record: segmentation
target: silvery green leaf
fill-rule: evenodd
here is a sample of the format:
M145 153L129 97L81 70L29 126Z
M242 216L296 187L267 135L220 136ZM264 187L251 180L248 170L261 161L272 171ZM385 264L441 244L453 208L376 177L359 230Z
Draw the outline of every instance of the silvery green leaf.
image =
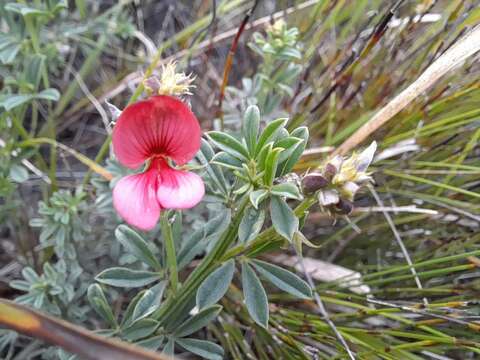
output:
M297 186L291 183L283 183L272 186L271 190L271 194L279 196L282 196L287 198L300 200L302 197Z
M246 110L243 119L243 135L246 140L247 146L250 154L254 155L256 146L259 129L260 121L260 112L257 106L251 104Z
M87 293L87 297L93 309L112 327L116 327L117 323L115 317L111 308L106 298L100 285L96 284L93 284L89 286Z
M144 348L156 351L157 350L162 346L165 336L163 335L160 335L152 337L138 342L135 344Z
M242 263L242 284L245 303L248 311L253 320L258 324L266 328L268 325L269 312L267 295L260 281L254 271L247 263Z
M10 167L9 176L14 182L21 183L25 182L29 178L29 174L26 168L22 166L17 164L14 164Z
M31 16L48 15L48 12L44 10L35 8L31 6L29 6L25 4L15 3L12 2L5 5L4 9L8 11L20 14L23 16Z
M105 270L98 274L95 279L99 282L105 284L117 287L125 287L129 288L134 287L142 287L147 285L160 279L160 274L155 272L136 270L132 270L128 268L114 267Z
M22 269L22 275L25 280L32 284L33 284L40 281L40 278L36 272L30 267L26 267Z
M138 292L129 303L126 309L123 314L122 318L121 327L124 328L128 327L133 321L132 322L133 313L135 309L137 304L143 296L144 292Z
M188 351L209 360L219 360L223 359L224 351L222 347L212 342L204 340L200 340L191 338L187 338L183 339L177 339L176 342L178 344Z
M196 302L197 306L200 310L216 303L225 295L232 280L235 269L235 264L233 260L229 260L224 264L209 275L202 283L198 289L196 296Z
M258 156L263 147L275 137L278 131L284 127L288 120L287 118L279 118L269 123L261 133L261 134L257 143L256 149L256 153Z
M22 46L21 47L21 43L14 40L0 50L0 62L3 64L11 64L15 59ZM0 103L2 103L2 99L0 97Z
M146 337L152 334L159 326L159 322L153 319L141 319L134 322L127 328L122 331L122 337L130 341L135 341Z
M285 150L282 148L274 148L267 156L266 158L263 178L265 186L270 186L272 185L275 178L276 173L280 155Z
M211 162L215 154L211 146L208 141L203 138L202 137L200 151L196 153L196 157L201 164L205 166L207 174L211 181L220 189L221 189L222 193L226 194L228 189L228 185L225 178L221 168Z
M312 297L312 291L309 285L299 277L291 272L280 267L260 260L253 260L253 264L258 272L266 279L278 288L295 296L306 299Z
M258 209L259 204L265 199L268 197L269 193L268 191L264 189L261 189L259 190L252 191L249 195L249 198L252 205L257 209Z
M162 281L157 284L151 288L146 290L141 297L136 305L132 316L132 320L135 321L139 319L144 318L152 313L157 310L161 303L162 297L167 283L166 281Z
M241 170L242 168L242 161L231 155L223 151L221 151L214 156L211 161L211 164L213 164L234 170Z
M174 349L175 341L173 338L168 338L168 340L162 351L162 354L165 354L166 356L173 357L174 353Z
M277 233L285 238L290 241L293 239L294 233L298 230L299 226L299 221L284 199L280 198L276 196L272 196L270 204L270 210L272 221L273 226Z
M245 212L238 229L238 237L240 242L247 242L255 238L260 232L263 226L265 219L265 210L259 210L253 207L249 207Z
M187 336L201 329L210 323L214 319L218 316L222 309L222 307L218 305L213 306L202 309L195 315L188 319L177 327L174 331L174 336L178 338Z
M147 243L137 232L125 225L119 225L115 231L115 235L118 241L125 247L127 251L134 255L137 259L152 267L153 269L158 270L162 269L160 264Z
M208 136L214 143L217 147L229 154L239 159L244 160L249 160L249 155L248 151L243 144L232 136L228 134L218 131L209 131Z
M12 288L22 291L28 292L30 288L30 283L26 281L22 280L14 280L10 282L9 281L9 286Z
M302 139L303 141L298 143L291 152L287 159L282 163L280 172L276 176L281 176L286 174L290 172L293 168L295 164L296 164L303 153L306 147L309 136L309 132L307 127L300 127L291 132L290 136Z

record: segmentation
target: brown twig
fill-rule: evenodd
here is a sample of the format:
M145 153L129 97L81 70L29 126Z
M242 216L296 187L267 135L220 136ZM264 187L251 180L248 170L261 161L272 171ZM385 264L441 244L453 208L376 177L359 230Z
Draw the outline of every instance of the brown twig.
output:
M165 356L148 351L136 346L117 340L109 339L95 334L82 328L44 314L7 300L0 299L0 324L25 335L33 337L61 347L68 351L78 355L83 359L90 360L167 360Z
M239 40L245 28L259 1L256 0L251 8L247 12L241 24L240 25L234 38L228 54L226 60L223 73L223 79L220 90L218 106L218 110L220 119L221 128L222 132L224 128L224 119L222 107L225 93L225 89L228 82L228 76L230 72L233 61L234 56L238 45Z

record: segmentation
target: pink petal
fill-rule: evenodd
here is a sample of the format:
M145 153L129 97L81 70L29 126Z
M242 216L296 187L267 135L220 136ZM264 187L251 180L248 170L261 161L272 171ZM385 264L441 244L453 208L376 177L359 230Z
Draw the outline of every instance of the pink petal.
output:
M156 193L158 181L158 171L153 169L143 173L124 177L118 181L113 190L113 203L116 210L121 217L129 224L143 230L151 230L157 223L160 215L161 207L156 197Z
M165 165L160 171L160 180L157 192L157 199L163 208L176 209L185 209L192 208L200 202L204 195L205 191L204 184L200 176L192 172L177 170Z
M123 110L114 127L112 140L114 153L123 165L132 168L137 168L149 158L155 155L161 155L170 158L181 166L193 158L199 149L200 145L201 130L198 121L187 105L175 97L167 96L154 96L146 100L134 103Z

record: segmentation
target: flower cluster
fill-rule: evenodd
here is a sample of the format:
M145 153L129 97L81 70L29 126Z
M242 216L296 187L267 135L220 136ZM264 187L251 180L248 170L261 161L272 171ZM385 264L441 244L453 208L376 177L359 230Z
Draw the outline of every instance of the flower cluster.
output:
M159 95L171 95L175 96L192 95L190 89L195 86L191 84L195 78L190 74L181 73L176 71L176 62L170 62L165 65L162 65L162 71L159 79L154 76L147 78L144 82L145 88L152 93Z
M360 188L363 183L373 180L367 170L373 159L377 147L376 142L371 142L373 143L359 154L353 153L350 157L346 159L339 155L328 161L321 171L317 172L313 172L305 175L302 181L304 192L309 193L317 192L318 201L320 206L333 213L348 214L353 210L353 204L354 196Z

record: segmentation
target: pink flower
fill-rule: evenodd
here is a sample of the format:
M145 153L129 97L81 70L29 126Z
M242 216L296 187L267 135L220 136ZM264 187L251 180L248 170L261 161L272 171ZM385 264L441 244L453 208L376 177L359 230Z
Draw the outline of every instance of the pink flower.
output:
M116 210L126 222L142 230L150 230L156 225L162 209L185 209L193 207L203 198L205 190L202 179L196 173L176 169L171 166L167 160L172 160L178 165L184 165L194 157L200 147L201 130L198 121L187 105L178 99L170 96L154 96L144 101L140 101L129 106L122 112L115 125L112 141L114 153L121 164L134 170L146 162L146 168L144 172L124 177L118 181L113 190L113 203Z

